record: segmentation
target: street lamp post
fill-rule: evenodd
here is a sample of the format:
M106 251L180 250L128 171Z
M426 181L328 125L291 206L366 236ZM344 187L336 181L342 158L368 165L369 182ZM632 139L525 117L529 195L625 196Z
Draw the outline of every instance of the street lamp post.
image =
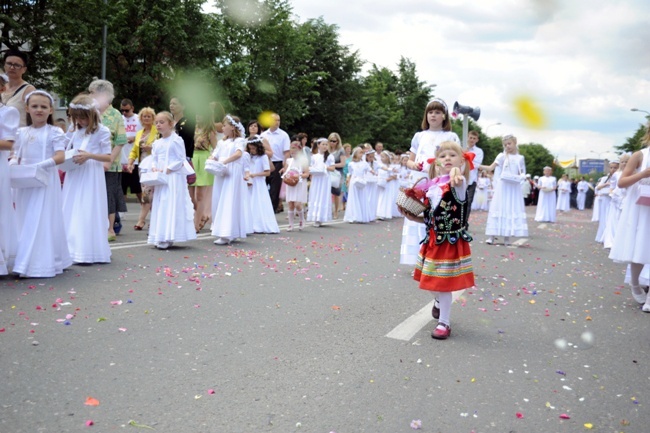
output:
M648 116L650 116L650 112L648 112L648 111L636 108L631 108L630 111L635 112L640 112L644 113Z
M485 128L485 134L487 137L489 129L489 128L493 126L501 125L501 122L496 122L498 123L491 124Z

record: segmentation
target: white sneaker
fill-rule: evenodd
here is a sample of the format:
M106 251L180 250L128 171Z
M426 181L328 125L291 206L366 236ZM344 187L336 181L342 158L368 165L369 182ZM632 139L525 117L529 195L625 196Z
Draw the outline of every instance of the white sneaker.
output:
M632 295L635 301L639 303L640 304L645 304L644 307L648 305L650 309L650 303L647 302L647 296L644 290L639 286L630 286L631 288Z
M156 247L161 250L163 250L168 249L171 245L171 243L169 242L160 242L156 244Z

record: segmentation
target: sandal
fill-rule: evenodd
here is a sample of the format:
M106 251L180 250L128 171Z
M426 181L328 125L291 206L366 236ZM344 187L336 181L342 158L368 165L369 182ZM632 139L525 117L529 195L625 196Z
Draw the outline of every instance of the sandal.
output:
M199 225L196 231L197 231L197 233L204 228L204 227L208 222L210 219L210 217L203 217L200 221Z
M144 225L141 226L136 224L133 228L134 228L134 230L138 231L142 231L144 227Z

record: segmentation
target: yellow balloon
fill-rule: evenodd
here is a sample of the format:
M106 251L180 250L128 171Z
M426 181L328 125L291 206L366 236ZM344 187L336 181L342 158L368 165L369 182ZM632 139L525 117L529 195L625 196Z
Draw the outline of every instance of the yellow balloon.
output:
M258 117L258 121L263 128L269 128L274 125L275 121L273 117L274 112L270 111L263 111Z
M546 127L547 121L545 114L531 96L522 95L515 98L513 102L515 110L515 112L519 118L526 126L539 129Z

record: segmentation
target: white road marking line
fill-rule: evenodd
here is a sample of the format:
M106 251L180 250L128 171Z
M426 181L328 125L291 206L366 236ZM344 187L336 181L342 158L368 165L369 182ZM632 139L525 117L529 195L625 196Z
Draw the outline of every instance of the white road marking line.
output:
M386 335L386 337L404 341L409 341L426 325L433 320L431 313L434 301L432 300L417 312L398 325ZM453 292L453 303L465 292L463 290Z
M110 249L113 250L117 250L134 248L143 247L149 246L153 248L153 245L148 244L146 240L141 241L137 241L111 244ZM205 239L213 237L210 233L204 233L197 235L197 240ZM338 220L325 223L325 226L330 225L335 225L347 223L342 220ZM281 236L288 226L288 224L279 225L281 232L277 234ZM313 223L308 223L311 225L303 227L306 228L312 227L311 224ZM297 231L297 229L294 230Z

